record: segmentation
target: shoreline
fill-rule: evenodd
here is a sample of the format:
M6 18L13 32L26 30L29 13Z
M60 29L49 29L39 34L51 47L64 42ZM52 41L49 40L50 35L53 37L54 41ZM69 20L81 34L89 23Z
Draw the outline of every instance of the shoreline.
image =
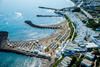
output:
M51 63L55 62L55 55L57 50L59 50L59 46L60 47L63 41L64 43L69 34L70 30L67 28L69 28L67 24L68 22L65 20L57 24L53 24L56 26L60 26L64 27L60 29L56 29L56 31L51 35L47 37L35 40L31 40L19 41L7 41L8 44L2 45L0 45L0 51L6 52L17 53L15 54L20 54L33 57L33 56L39 58L47 59L51 62L48 64L53 64ZM41 46L46 47L41 50L38 49L38 46ZM34 51L37 50L41 52L38 54L34 54ZM47 47L49 50L50 51L46 51Z
M56 34L58 29L55 29L55 30L52 34L47 37L41 38L37 40L40 40L45 39L51 37L55 34ZM59 23L53 25L58 26L65 22L66 20L62 21ZM50 25L51 26L54 24Z
M9 41L19 42L22 41L33 41L40 40L51 37L51 36L55 34L55 32L59 29L52 29L50 30L54 30L54 32L50 34L46 37L42 37L38 39L34 39L22 40L13 40L9 39ZM58 26L67 20L64 19L63 21L59 21L58 23L55 24L45 25L42 26ZM47 29L45 28L39 28L42 29Z
M47 53L51 54L51 58L50 56L51 60L50 63L46 62L48 63L47 66L46 67L47 67L48 66L49 67L49 63L50 64L54 62L55 56L54 55L56 54L56 50L60 49L58 48L61 47L62 43L62 42L66 42L64 41L68 36L69 32L68 27L64 24L66 24L66 21L64 20L60 22L54 25L57 25L58 24L64 26L63 29L57 30L59 29L56 29L53 31L54 32L48 35L46 36L48 37L45 37L39 36L43 38L35 39L36 38L28 40L27 39L25 40L15 41L13 42L18 42L22 41L25 42L23 41L27 42L28 41L33 42L34 41L36 43L38 39L38 45L40 45L45 46L50 48L50 51L48 52L45 53ZM27 54L26 52L27 50L25 49L26 51L24 52L24 51L21 53L19 50L20 49L22 48L18 48L18 50L17 47L15 46L14 48L16 49L16 50L17 51L11 50L6 49L8 50L4 49L6 50L1 50L2 52L6 51L4 52L9 52L10 54L10 52L14 53L23 55L28 56L29 56L31 55L27 55ZM58 46L57 48L53 48L52 46L52 48L48 46L50 45L51 47L52 45L51 44L55 43L53 44L56 44L53 46L55 47L55 45ZM39 57L42 58L45 60L46 60L49 58L45 59L43 57ZM45 67L45 66L43 66L43 65L42 63L41 66L42 66ZM27 46L27 44L25 48L29 46ZM45 51L43 49L43 52L45 52ZM42 35L45 36L45 35L46 34ZM6 46L6 47L10 48L7 46ZM45 62L44 64L45 65L46 65ZM26 53L26 54L23 54L24 53ZM33 57L33 55L31 56L32 57ZM46 61L41 61L44 62ZM53 25L55 24L51 24ZM24 48L24 46L22 47ZM34 33L34 32L33 31L33 33ZM41 32L40 31L40 33L41 33ZM24 39L24 38L23 37L23 39ZM44 44L44 42L45 42L45 43ZM32 45L32 47L33 47L33 46ZM12 49L12 48L11 47L11 49ZM15 52L13 52L13 51L14 51ZM36 55L35 54L35 56L36 56ZM52 61L52 59L53 59L53 60ZM35 65L34 64L34 66L35 66Z
M9 39L9 41L17 42L26 41L33 41L40 40L52 37L55 33L56 34L58 29L54 29L53 28L54 32L46 37L41 38L37 39L33 39L25 40L17 40L19 41L15 40L14 41ZM47 25L45 26L59 26L63 23L67 21L65 20L61 21L60 22L55 24ZM46 29L44 28L39 28L42 29ZM51 30L52 30L52 29L51 28Z

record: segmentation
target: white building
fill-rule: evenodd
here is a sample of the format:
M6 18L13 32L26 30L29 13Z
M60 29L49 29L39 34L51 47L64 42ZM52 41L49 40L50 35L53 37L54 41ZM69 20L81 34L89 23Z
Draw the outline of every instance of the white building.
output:
M61 62L60 65L59 63L57 67L69 67L67 66L71 63L72 59L72 58L66 56Z
M99 46L94 43L86 43L85 46L86 44L86 48L99 48L97 47Z
M64 47L64 51L63 51L65 56L72 55L82 52L87 51L85 48L82 48L76 44L74 44L70 42L68 45L66 45L65 49Z
M87 58L92 61L95 59L95 55L89 52L87 52L84 57Z
M87 67L92 67L93 63L93 62L87 59L83 59L83 61L81 63L82 66Z

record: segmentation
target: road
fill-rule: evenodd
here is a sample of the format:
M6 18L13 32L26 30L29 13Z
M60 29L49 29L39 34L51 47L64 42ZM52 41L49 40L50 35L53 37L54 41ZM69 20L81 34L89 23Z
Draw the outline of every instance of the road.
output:
M93 17L87 12L83 9L81 7L81 10L87 17L92 19Z
M78 44L79 43L83 42L81 43L85 42L84 38L87 34L90 35L91 40L89 41L97 41L99 42L97 42L99 46L100 44L99 45L100 42L100 41L99 41L93 37L93 36L97 36L98 34L90 28L86 27L85 24L83 24L81 20L80 20L78 16L71 12L66 12L66 14L76 26L76 31L78 36L77 36L75 40Z

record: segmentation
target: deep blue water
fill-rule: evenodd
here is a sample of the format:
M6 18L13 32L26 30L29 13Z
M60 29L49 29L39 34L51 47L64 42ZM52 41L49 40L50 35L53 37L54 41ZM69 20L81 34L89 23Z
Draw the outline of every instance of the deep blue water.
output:
M54 32L54 30L43 29L33 28L23 22L26 20L31 20L34 24L43 25L49 25L59 23L59 22L65 20L62 18L50 18L44 17L46 18L41 17L41 18L35 16L39 14L46 15L44 14L49 15L51 14L54 15L53 11L50 10L40 9L37 7L42 6L56 8L61 8L68 7L72 6L72 2L69 0L0 0L0 31L8 31L9 33L9 39L15 41L26 40L35 39L39 39L45 37L46 37L53 34ZM21 55L10 53L8 53L0 52L0 67L29 67L33 66L34 63L37 64L33 61L38 60L39 61L41 60L36 58L30 57L29 57Z

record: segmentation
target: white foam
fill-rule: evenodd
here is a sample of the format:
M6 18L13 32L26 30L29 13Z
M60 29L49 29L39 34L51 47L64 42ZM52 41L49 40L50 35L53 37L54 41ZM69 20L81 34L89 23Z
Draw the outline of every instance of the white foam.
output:
M15 12L17 18L23 17L22 13L20 12Z
M50 13L54 13L54 10L45 10Z
M37 33L33 33L29 34L29 36L33 36L39 34Z
M32 65L29 66L31 67L40 67L41 60L38 58L34 58L34 60L32 64Z
M31 67L35 67L36 59L35 57L33 63L29 66Z

